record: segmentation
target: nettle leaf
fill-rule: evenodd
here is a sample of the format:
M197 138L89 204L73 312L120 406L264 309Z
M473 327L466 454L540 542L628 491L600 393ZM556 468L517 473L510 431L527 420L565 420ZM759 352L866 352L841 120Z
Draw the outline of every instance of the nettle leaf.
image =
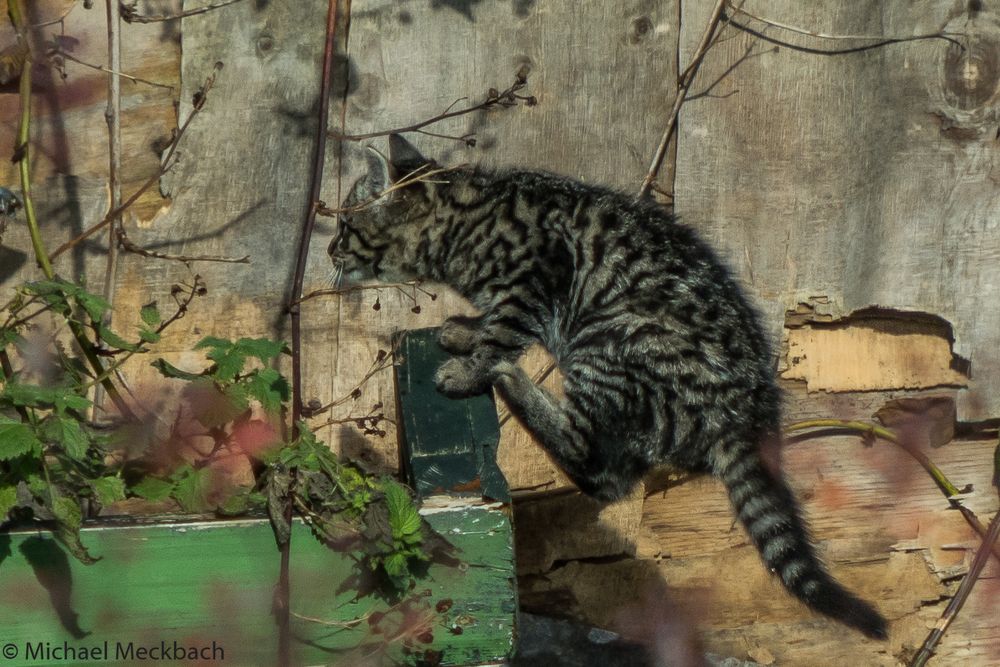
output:
M0 349L5 348L11 345L15 345L21 343L23 340L19 333L13 328L0 327Z
M140 351L140 346L126 340L103 324L98 324L98 333L101 339L111 347L122 350L133 352Z
M139 337L143 342L150 343L156 343L160 341L162 337L161 334L151 330L143 329L139 329Z
M11 509L17 506L18 503L16 486L9 486L0 486L0 523L2 523Z
M94 492L95 496L102 507L106 507L117 501L125 499L125 486L123 480L114 476L106 476L91 481L90 485Z
M248 379L246 385L248 395L260 402L265 411L272 413L277 412L281 407L282 403L289 400L290 390L287 380L276 370L267 368L256 371Z
M93 403L85 397L73 393L72 389L67 388L66 390L59 392L55 392L53 396L53 403L57 411L60 415L64 415L66 410L70 409L79 411L88 409Z
M156 327L163 321L155 301L142 307L140 311L140 317L144 323L149 327Z
M165 360L161 358L153 361L151 365L159 371L163 377L180 379L188 381L192 381L204 378L203 374L191 373L180 369L174 366Z
M207 467L197 469L189 468L190 472L178 480L173 490L172 495L186 512L201 512L215 508L210 498L216 487L215 475L211 469Z
M74 296L80 293L81 289L79 286L60 279L53 279L26 283L22 289L25 294L42 297L48 303L54 305L67 303L67 297Z
M284 342L260 338L253 339L249 338L241 338L236 343L234 347L239 350L246 356L251 356L259 359L264 365L282 353L286 346Z
M167 499L171 494L174 488L175 484L172 482L149 476L145 476L141 481L130 487L130 491L135 495L141 498L151 501L162 501Z
M418 512L405 488L390 480L386 480L383 485L388 513L388 518L394 539L412 543L411 536L420 534L421 520Z
M195 349L209 348L206 357L215 362L216 367L212 374L217 379L222 382L231 382L243 368L247 354L238 348L232 341L211 336L202 339L195 345Z
M17 382L12 379L8 381L0 395L0 399L5 399L15 406L30 407L48 407L54 404L55 398L55 392L51 389L36 385Z
M398 579L404 577L408 574L408 568L407 557L401 553L392 553L383 560L383 566L387 574L394 579Z
M83 460L90 445L90 440L78 421L70 418L51 416L42 423L42 432L45 438L49 439L60 445L65 453L71 458L78 461Z
M91 556L80 540L80 529L82 522L82 512L77 502L74 498L62 496L55 496L52 501L51 510L57 522L56 535L67 548L77 559L86 564L91 564L99 560Z
M81 290L75 295L76 301L86 311L92 322L97 322L101 321L104 315L111 307L109 303L104 299L96 295Z
M38 438L32 428L26 424L0 416L0 461L7 461L29 453L40 454L43 448L43 444Z

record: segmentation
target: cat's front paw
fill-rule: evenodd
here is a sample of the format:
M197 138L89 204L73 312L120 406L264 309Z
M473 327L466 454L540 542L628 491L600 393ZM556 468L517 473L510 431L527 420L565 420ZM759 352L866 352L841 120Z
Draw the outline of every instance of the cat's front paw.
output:
M478 343L478 331L474 328L471 318L463 318L453 317L445 321L441 327L438 337L439 345L447 352L457 355L468 355L472 353Z
M435 383L438 391L450 398L463 398L484 393L490 389L491 383L487 377L465 359L459 358L453 358L446 362L440 367L435 375Z

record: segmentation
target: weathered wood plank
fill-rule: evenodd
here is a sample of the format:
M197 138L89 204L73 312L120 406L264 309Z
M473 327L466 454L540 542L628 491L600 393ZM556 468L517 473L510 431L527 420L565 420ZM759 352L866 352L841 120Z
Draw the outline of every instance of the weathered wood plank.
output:
M762 303L775 339L781 328L783 310L811 296L827 296L839 316L873 304L942 316L955 327L955 353L972 361L976 378L960 397L959 418L980 419L1000 414L1000 360L994 352L1000 344L1000 313L986 301L998 279L998 235L991 231L1000 211L991 165L1000 70L995 67L998 38L996 9L982 5L931 0L915 3L882 3L848 7L838 2L801 3L780 1L747 5L750 11L796 26L830 34L906 36L948 30L968 35L968 53L941 39L909 42L851 54L825 56L780 48L728 26L723 40L710 51L698 79L701 87L724 75L711 96L691 100L682 109L678 142L676 206L681 216L716 240ZM684 3L681 51L687 61L712 6L705 3ZM766 35L817 48L847 48L855 42L820 40L769 28ZM762 30L765 26L739 15L738 19Z

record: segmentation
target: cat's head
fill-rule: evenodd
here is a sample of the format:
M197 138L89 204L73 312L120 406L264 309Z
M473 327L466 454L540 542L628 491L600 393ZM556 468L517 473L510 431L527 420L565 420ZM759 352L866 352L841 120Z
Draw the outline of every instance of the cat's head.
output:
M389 158L372 148L366 149L367 173L358 180L342 203L337 234L330 243L328 251L337 271L351 281L375 278L382 281L403 281L422 277L416 265L415 245L422 229L431 219L433 206L424 184L416 179L435 168L434 163L422 156L409 142L397 135L389 135Z

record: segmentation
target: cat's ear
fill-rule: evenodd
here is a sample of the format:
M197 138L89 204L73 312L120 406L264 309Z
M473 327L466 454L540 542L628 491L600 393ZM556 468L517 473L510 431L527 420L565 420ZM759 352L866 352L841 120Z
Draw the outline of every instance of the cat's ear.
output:
M389 163L385 156L371 146L365 146L365 157L368 168L364 183L364 197L374 196L386 190L391 184Z
M409 142L398 134L389 134L389 158L388 163L390 180L395 182L423 167L430 165L432 161L426 158Z

